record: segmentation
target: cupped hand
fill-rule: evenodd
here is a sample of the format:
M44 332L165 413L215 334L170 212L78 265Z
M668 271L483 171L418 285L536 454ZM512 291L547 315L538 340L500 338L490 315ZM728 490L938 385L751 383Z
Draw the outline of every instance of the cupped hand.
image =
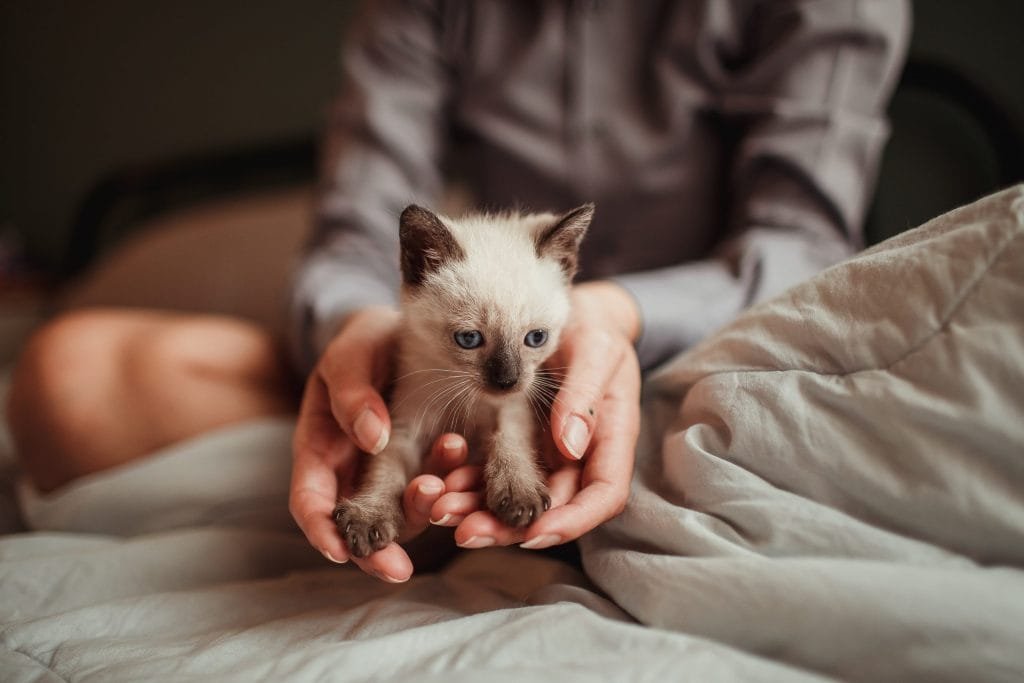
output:
M343 563L351 559L366 572L391 582L406 581L414 570L407 553L397 542L363 558L351 557L337 530L333 515L339 496L351 493L358 468L358 458L378 453L388 444L391 422L380 390L390 381L399 316L392 308L374 307L353 313L326 349L307 381L293 440L293 463L289 502L290 512L311 544L332 562ZM422 474L411 481L403 496L406 524L401 541L420 533L428 524L430 510L446 489L441 476L466 461L466 445L461 436L446 434L435 442Z
M556 353L548 364L565 373L552 409L550 434L556 437L548 445L549 483L552 507L527 529L514 529L500 523L495 516L482 507L482 477L479 467L459 467L445 478L446 493L432 506L431 517L438 525L457 526L455 537L459 546L473 548L518 543L528 549L541 549L575 539L620 513L628 498L640 421L641 372L633 346L639 327L639 315L630 294L611 282L591 282L573 288L573 313Z

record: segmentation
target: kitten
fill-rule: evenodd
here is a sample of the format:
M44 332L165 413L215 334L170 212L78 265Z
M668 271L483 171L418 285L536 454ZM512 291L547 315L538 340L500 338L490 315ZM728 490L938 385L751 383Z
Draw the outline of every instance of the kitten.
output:
M399 343L396 380L391 400L392 433L387 447L378 455L365 457L362 483L353 497L338 503L334 517L351 554L361 558L397 539L403 525L402 494L410 478L419 473L423 455L441 433L455 428L465 434L472 454L484 454L485 503L501 522L514 527L527 527L551 505L537 453L537 393L551 392L550 376L539 367L554 353L570 311L569 289L577 268L578 248L592 218L594 206L588 203L565 214L479 215L453 221L416 206L408 206L400 217L402 335Z

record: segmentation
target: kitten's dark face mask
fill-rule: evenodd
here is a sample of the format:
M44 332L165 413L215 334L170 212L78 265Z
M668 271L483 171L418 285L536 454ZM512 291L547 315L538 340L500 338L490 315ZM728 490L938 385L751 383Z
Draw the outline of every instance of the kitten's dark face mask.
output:
M521 335L498 332L488 335L479 330L458 330L452 334L453 343L463 353L455 352L461 362L473 367L481 387L493 393L506 393L513 392L530 385L537 367L554 351L554 345L547 346L551 336L547 329L534 328Z
M585 205L560 216L530 217L534 221L509 225L509 229L523 236L512 251L482 250L472 238L476 233L465 234L466 223L454 222L452 228L432 212L416 206L407 207L400 218L400 237L403 290L418 302L415 316L409 318L431 363L472 382L487 395L498 396L530 389L538 378L537 371L556 349L566 316L568 292L577 267L577 252L593 214L593 205Z

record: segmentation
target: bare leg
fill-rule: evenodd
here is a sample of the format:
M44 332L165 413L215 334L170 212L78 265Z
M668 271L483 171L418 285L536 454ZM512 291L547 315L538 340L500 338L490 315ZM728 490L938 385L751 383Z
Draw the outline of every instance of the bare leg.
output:
M31 478L41 491L49 491L77 477L121 464L205 431L251 418L294 412L297 405L295 390L271 337L256 325L229 317L164 313L124 309L94 309L66 314L43 327L29 341L16 367L8 405L8 418L19 456Z

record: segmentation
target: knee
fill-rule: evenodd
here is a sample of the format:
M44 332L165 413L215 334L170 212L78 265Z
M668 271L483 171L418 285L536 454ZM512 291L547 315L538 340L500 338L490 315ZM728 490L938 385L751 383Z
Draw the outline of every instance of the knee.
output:
M140 383L173 384L190 379L219 382L239 383L279 377L283 369L277 345L270 335L256 325L239 320L214 316L176 316L139 330L126 341L123 350L124 371Z
M19 425L26 423L44 423L63 418L89 402L90 398L104 386L117 353L115 341L116 331L112 326L109 314L98 311L84 311L62 315L45 324L32 335L21 352L14 370L8 402L8 413L12 430L17 435Z
M15 404L26 410L83 409L102 405L104 396L145 396L152 393L159 395L192 379L241 382L280 381L285 374L277 346L271 336L255 325L227 318L99 309L66 313L43 326L30 338L17 364L11 398L13 413Z
M100 312L82 312L59 316L36 331L24 346L14 370L6 407L7 419L18 455L38 484L60 483L55 477L63 475L53 463L64 447L78 443L89 434L102 433L105 398L117 352L115 346L116 330L111 327L109 316Z
M14 374L12 400L40 394L55 394L55 398L60 396L62 387L93 387L95 377L105 366L103 354L111 351L112 336L106 314L89 311L62 315L45 324L30 337L18 359Z
M269 336L253 325L218 318L138 311L94 309L62 315L38 330L27 343L15 369L7 406L8 420L19 457L41 490L49 490L72 478L126 460L212 427L252 414L281 413L284 402L277 397L275 345Z

